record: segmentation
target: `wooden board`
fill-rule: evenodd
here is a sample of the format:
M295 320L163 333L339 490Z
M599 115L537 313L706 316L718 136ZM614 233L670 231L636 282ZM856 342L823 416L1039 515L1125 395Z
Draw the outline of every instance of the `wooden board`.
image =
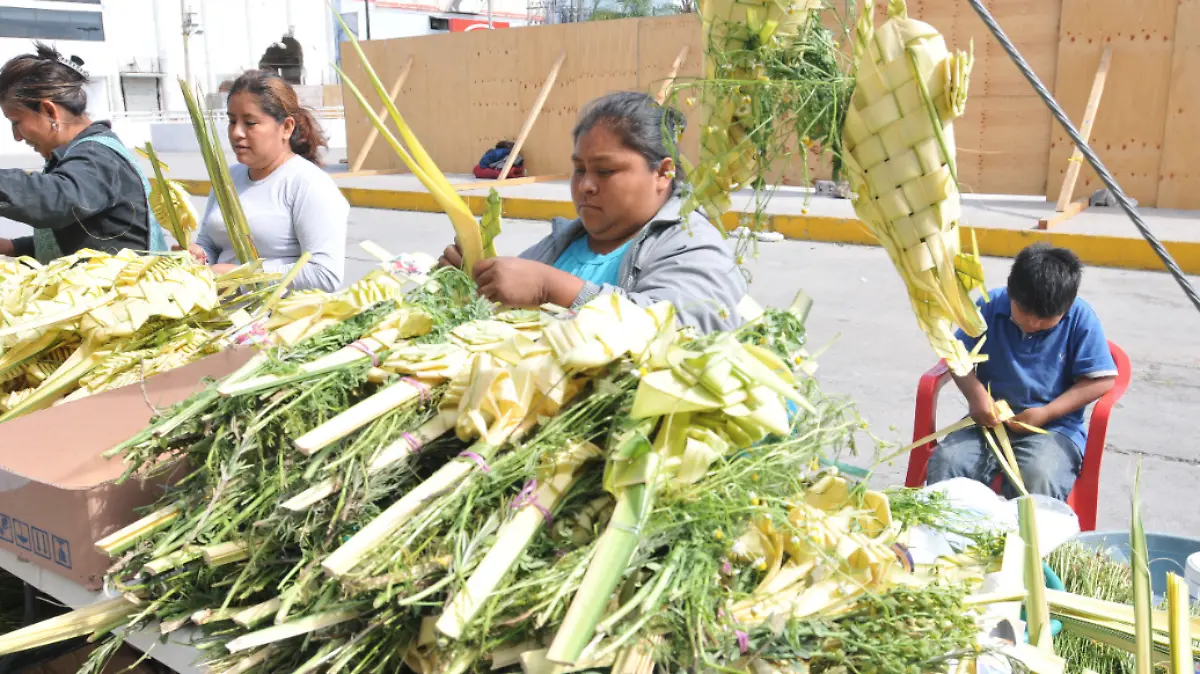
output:
M1083 112L1103 45L1112 44L1113 60L1107 84L1113 95L1105 98L1103 112L1096 120L1090 144L1109 168L1125 192L1145 206L1156 206L1177 21L1180 0L1140 0L1136 2L1105 2L1102 8L1090 0L1063 0L1055 96L1068 115L1077 119ZM1073 146L1064 132L1056 124L1050 141L1047 198L1057 198ZM1083 197L1102 187L1091 167L1084 167L1072 197Z
M970 5L966 2L950 0L920 0L909 4L909 15L930 24L941 31L950 50L973 51L974 61L965 116L955 123L959 178L966 193L1040 194L1044 192L1051 118L1044 105ZM988 0L985 5L1046 85L1053 88L1055 81L1060 0Z
M697 15L682 15L660 19L639 21L637 51L639 56L637 90L652 95L656 94L682 48L686 46L688 50L676 76L673 94L669 94L666 103L681 111L687 120L687 125L680 147L681 152L695 164L698 158L700 117L698 106L688 105L688 99L699 94L694 89L686 88L689 83L703 77L703 56L700 23Z
M517 63L520 31L508 30L492 31L469 31L485 39L472 40L465 62L470 73L470 126L462 130L475 149L475 164L483 154L502 140L515 141L523 120L518 88Z
M908 15L933 26L943 35L950 50L973 51L975 61L971 75L966 115L954 123L960 181L965 192L974 193L1044 194L1047 177L1045 168L1052 119L1047 109L971 7L960 0L908 0ZM984 4L999 20L1020 51L1046 85L1053 87L1055 80L1060 0L988 0ZM797 152L783 175L784 184L803 184L805 177ZM829 178L829 163L809 157L808 180ZM875 20L877 25L886 20L886 3L876 3ZM826 15L826 26L835 31L841 27L837 21Z
M679 70L680 83L702 74L701 26L694 15L524 27L509 31L480 31L365 42L364 47L387 85L412 54L415 63L397 104L443 172L467 173L498 140L515 137L551 65L565 48L568 57L522 153L531 176L570 172L571 133L580 109L596 96L622 89L655 93L685 43L690 49ZM1192 26L1200 25L1200 0L1147 0L1143 2L1064 0L987 0L985 4L1072 117L1082 114L1102 45L1112 40L1114 57L1103 108L1093 133L1094 146L1130 194L1149 207L1161 198L1163 206L1200 208L1200 169L1194 168L1200 137L1193 129L1200 107L1200 38ZM975 61L966 115L955 123L960 179L967 192L1057 195L1071 148L1063 132L968 4L959 0L908 0L909 14L942 31L950 48L967 50L973 40ZM804 182L806 161L809 179L828 177L828 164L798 152L774 173L789 185ZM347 136L351 157L367 136L369 121L345 90ZM376 143L363 168L401 170L402 166L386 143ZM690 120L682 147L693 158L698 150L698 114L681 99L676 102ZM348 45L343 66L360 86L370 89ZM1092 193L1098 186L1090 168L1083 171L1074 198ZM826 24L840 33L841 19L827 12ZM886 3L877 3L877 19L883 21ZM369 90L369 99L378 106L377 94Z
M1200 136L1200 0L1181 0L1178 10L1174 49L1170 80L1171 92L1168 100L1161 162L1159 172L1158 206L1165 208L1200 209Z

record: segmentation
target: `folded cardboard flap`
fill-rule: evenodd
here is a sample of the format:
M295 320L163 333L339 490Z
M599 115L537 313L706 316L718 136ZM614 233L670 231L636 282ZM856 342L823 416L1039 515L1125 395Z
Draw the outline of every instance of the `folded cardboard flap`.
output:
M46 409L0 425L0 469L25 478L69 490L87 489L119 477L125 469L123 461L103 459L102 453L144 429L155 413L180 402L202 389L206 378L220 378L234 371L252 357L254 349L238 348L220 352L183 367L148 378L142 382Z
M12 551L23 561L33 563L94 590L100 588L111 561L94 547L94 542L139 518L136 509L153 504L162 496L162 485L176 475L160 475L150 480L133 478L119 484L114 481L126 470L123 460L103 458L102 453L146 427L156 408L163 409L182 401L203 388L205 378L223 378L247 362L255 350L244 348L222 352L175 370L148 378L144 382L47 409L0 425L0 548Z

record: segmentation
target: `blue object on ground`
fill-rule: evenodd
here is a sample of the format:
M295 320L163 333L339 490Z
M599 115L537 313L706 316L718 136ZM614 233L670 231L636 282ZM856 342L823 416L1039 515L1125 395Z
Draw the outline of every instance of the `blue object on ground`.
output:
M1152 589L1156 602L1165 595L1167 572L1172 571L1183 577L1185 571L1187 558L1192 554L1200 551L1200 538L1193 538L1164 534L1147 533L1146 537ZM1129 531L1094 531L1079 534L1074 540L1105 553L1113 560L1119 562L1129 562Z
M1053 570L1047 563L1043 562L1043 567L1046 583L1046 588L1054 590L1065 591L1065 585ZM1051 634L1052 638L1057 638L1063 627L1062 623L1057 619L1051 618ZM1021 610L1020 617L1022 621L1026 620L1025 606ZM1029 643L1029 635L1027 626L1024 636L1025 642Z

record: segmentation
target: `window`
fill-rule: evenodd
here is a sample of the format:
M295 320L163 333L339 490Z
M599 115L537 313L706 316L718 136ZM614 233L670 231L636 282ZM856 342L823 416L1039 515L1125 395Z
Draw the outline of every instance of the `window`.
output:
M444 18L430 17L429 20L431 30L438 31L449 31L450 27L449 20Z
M0 37L61 40L104 41L105 37L101 12L49 10L9 7L0 7Z

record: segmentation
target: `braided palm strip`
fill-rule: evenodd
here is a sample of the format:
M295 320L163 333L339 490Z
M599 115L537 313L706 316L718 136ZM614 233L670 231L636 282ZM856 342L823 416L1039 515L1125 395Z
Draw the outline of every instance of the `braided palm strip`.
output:
M872 2L865 2L855 29L856 86L843 130L850 187L856 192L855 211L888 252L908 288L910 300L919 323L937 354L946 359L954 372L965 375L980 358L966 351L954 334L956 326L975 337L987 328L968 292L983 285L982 271L977 254L964 254L961 249L959 222L962 212L954 154L953 119L963 113L972 58L966 53L950 54L941 35L932 26L907 17L903 0L890 0L888 21L877 27L872 22Z

